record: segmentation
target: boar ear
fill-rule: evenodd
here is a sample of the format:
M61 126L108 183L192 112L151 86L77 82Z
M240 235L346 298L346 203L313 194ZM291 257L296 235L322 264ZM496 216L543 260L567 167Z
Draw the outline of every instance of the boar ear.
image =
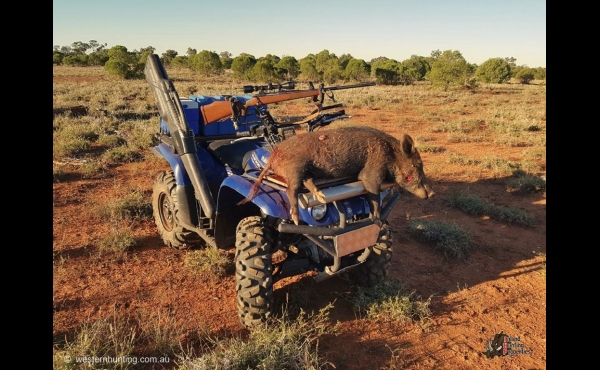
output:
M405 155L410 156L414 151L414 142L412 138L412 137L407 134L404 134L401 140L401 146L403 151Z

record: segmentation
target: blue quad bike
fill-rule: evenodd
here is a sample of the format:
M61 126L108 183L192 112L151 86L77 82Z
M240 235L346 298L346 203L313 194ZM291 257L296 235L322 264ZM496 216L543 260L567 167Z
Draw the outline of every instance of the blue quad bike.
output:
M306 90L294 90L293 81L280 85L244 86L244 95L224 96L192 96L180 99L157 54L148 56L144 72L156 100L160 116L159 144L152 148L154 153L168 162L170 169L157 175L153 185L152 206L158 232L166 245L174 249L208 246L224 249L235 248L235 274L238 314L242 325L251 328L267 320L273 309L273 284L281 279L313 271L317 282L345 272L359 285L374 285L385 279L392 260L392 236L386 220L400 195L390 187L383 187L380 196L381 213L380 222L374 222L370 216L370 209L362 183L355 178L317 179L316 184L326 197L327 203L323 204L312 198L305 188L299 195L299 225L291 221L286 185L275 177L266 176L256 197L244 204L238 205L248 194L275 146L301 128L310 132L338 119L348 118L340 104L322 106L323 97L327 96L335 101L332 90L373 85L363 84L328 88L311 86ZM312 96L318 108L303 120L293 123L276 123L268 109L269 103Z

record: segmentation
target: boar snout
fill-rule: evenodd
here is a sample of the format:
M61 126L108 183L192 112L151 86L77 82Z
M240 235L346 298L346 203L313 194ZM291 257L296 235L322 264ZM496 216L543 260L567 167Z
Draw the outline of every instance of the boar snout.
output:
M428 183L425 183L423 187L426 192L426 194L425 198L430 198L435 195L435 193L431 187Z
M413 188L407 188L407 190L417 197L421 199L424 199L431 198L435 193L428 183L424 183L419 186L417 186Z

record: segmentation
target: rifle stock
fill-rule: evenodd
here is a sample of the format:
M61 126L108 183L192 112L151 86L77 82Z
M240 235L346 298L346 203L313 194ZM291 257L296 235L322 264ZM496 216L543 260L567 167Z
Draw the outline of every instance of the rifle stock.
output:
M246 101L243 108L248 108L257 104L257 103L264 104L269 104L308 97L314 97L319 95L319 89L315 89L311 90L298 91L274 94L258 95ZM232 115L231 102L229 101L218 101L210 104L201 106L200 109L205 126L209 124L228 117Z

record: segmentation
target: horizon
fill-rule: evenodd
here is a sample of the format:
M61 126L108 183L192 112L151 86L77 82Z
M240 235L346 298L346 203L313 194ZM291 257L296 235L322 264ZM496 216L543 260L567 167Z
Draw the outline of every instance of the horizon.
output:
M375 0L366 5L354 8L349 1L333 0L326 2L307 0L281 5L281 1L265 0L258 6L235 0L224 3L191 3L168 7L156 0L106 0L101 2L62 0L53 0L53 46L69 46L78 41L86 43L93 39L109 48L120 45L131 51L152 46L158 56L170 49L177 51L178 55L186 55L187 49L206 50L218 53L228 51L234 58L245 52L258 58L271 54L279 57L292 56L299 60L310 54L318 54L325 49L339 57L345 53L367 62L382 56L402 62L414 55L427 57L434 51L458 50L468 63L479 65L491 58L516 58L516 64L533 68L546 67L546 2L539 0L508 0L501 3L491 3L472 0L459 0L451 2L440 0L417 1Z

